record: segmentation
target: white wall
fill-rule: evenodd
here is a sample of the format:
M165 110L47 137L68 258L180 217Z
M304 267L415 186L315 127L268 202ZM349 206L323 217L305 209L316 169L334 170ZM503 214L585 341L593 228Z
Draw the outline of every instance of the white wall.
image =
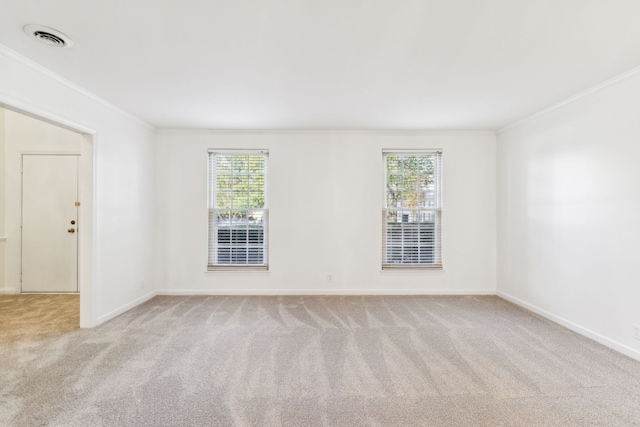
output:
M5 151L5 130L4 109L0 107L0 294L6 293L5 286L5 240L6 236L5 231L5 219L6 215L5 208L5 160L6 156Z
M63 128L8 110L3 112L5 119L4 133L5 145L5 172L4 177L6 181L6 211L5 234L7 238L5 248L5 293L20 293L21 254L21 173L22 153L45 152L51 153L70 152L81 153L82 139L81 135Z
M498 134L498 294L510 299L633 357L640 359L640 341L632 338L631 324L640 324L640 215L640 119L640 74L636 73L629 77L616 81L564 105L533 118Z
M389 293L495 293L495 133L464 133L284 131L276 132L194 132L166 131L159 133L157 141L157 186L158 284L160 293ZM207 260L207 152L208 148L256 148L269 150L268 198L270 211L269 228L269 272L205 272ZM382 148L443 148L443 253L444 271L381 271ZM330 283L326 278L330 273L334 277Z
M153 161L155 130L145 124L0 45L0 103L90 134L84 137L81 164L81 182L92 181L91 188L81 188L81 213L87 211L91 217L82 219L84 225L90 224L90 250L80 253L81 325L92 326L104 321L153 295L153 290L154 208L153 204L154 182Z

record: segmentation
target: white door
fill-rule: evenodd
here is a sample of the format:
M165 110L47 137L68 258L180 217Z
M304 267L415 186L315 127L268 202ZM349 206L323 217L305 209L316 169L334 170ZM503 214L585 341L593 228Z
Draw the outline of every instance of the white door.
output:
M77 236L78 188L77 181L79 155L23 155L22 218L22 292L78 292L77 274L78 242Z

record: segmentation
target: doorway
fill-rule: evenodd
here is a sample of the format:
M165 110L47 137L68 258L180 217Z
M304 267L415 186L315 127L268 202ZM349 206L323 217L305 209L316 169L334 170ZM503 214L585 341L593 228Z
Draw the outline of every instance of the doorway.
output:
M0 198L5 197L4 210L6 227L3 236L0 236L0 249L4 249L4 283L0 283L0 292L8 295L24 293L26 297L38 293L22 287L21 276L23 272L22 219L22 167L23 157L41 155L73 156L76 160L77 197L73 203L77 213L75 226L76 258L76 272L75 289L53 290L41 290L48 295L56 293L74 294L79 303L80 327L92 327L96 324L92 287L95 272L94 243L95 226L94 209L94 164L95 160L94 149L96 133L91 129L38 109L31 110L30 106L24 105L18 109L5 104L0 93L0 119L3 119L4 129L0 125L0 131L4 137L5 170L1 171L5 180L5 195L0 190ZM67 236L72 218L68 218L66 226L62 229ZM80 202L80 206L75 207L75 201Z
M78 201L78 155L23 154L22 159L22 236L21 293L61 293L78 292Z

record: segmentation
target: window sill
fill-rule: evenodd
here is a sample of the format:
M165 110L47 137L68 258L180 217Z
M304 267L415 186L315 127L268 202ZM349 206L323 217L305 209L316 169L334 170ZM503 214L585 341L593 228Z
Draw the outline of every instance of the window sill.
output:
M396 265L383 265L380 271L383 272L419 272L443 272L444 270L443 265L426 265L404 264L400 264Z
M227 266L208 266L205 272L209 273L220 272L268 272L269 270L268 265L260 266L254 266L232 265Z

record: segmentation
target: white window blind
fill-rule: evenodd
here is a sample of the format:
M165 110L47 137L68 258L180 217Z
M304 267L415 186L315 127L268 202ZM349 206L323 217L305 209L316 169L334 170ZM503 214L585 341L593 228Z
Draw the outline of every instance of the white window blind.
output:
M433 268L442 268L441 239L441 218L442 214L441 203L441 151L408 152L396 151L384 151L383 156L385 172L383 216L383 268L406 267Z
M268 234L268 215L266 191L267 165L268 153L264 151L239 151L209 150L209 223L208 270L249 268L268 269L268 254L267 250Z

